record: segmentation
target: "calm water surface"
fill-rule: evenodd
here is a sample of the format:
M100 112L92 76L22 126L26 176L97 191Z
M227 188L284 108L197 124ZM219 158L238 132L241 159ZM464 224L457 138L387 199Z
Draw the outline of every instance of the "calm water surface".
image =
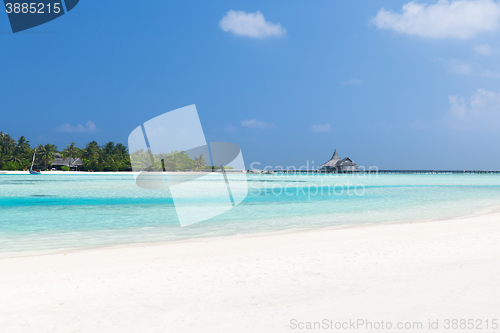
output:
M434 174L424 175L265 175L248 175L249 195L242 203L231 210L210 220L183 228L179 226L172 198L168 190L146 190L135 185L134 175L129 174L83 175L0 175L0 258L15 255L35 254L122 244L178 240L214 236L234 235L295 229L310 229L323 227L439 219L479 213L500 205L500 175Z

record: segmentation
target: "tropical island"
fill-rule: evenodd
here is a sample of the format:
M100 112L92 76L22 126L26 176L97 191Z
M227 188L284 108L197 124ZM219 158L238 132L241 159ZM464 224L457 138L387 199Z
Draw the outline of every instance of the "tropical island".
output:
M83 171L131 171L131 157L136 165L145 164L143 169L147 170L147 165L151 165L152 160L154 170L175 171L213 169L214 167L206 165L206 158L200 154L192 159L185 151L175 151L153 155L143 149L130 155L127 146L120 143L108 142L100 146L96 141L92 141L82 148L77 147L75 143L71 143L61 150L56 146L49 143L32 147L24 135L16 140L8 134L0 131L0 170L9 171L21 171L30 169L33 156L36 148L36 157L34 163L34 169L44 170Z

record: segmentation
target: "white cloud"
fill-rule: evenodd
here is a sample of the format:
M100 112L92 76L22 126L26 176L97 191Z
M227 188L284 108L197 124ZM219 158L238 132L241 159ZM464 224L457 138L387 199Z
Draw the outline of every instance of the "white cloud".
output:
M450 59L436 58L437 61L441 61L449 72L456 74L467 75L471 74L477 76L489 78L494 79L500 79L500 72L492 71L483 67L479 64L475 63L467 63L460 60L454 59Z
M500 123L500 92L489 91L482 89L477 89L467 101L464 97L453 95L447 96L450 104L450 112L452 119L468 126L471 127L475 125L479 122L485 126Z
M435 58L434 60L442 62L445 67L449 72L457 74L471 74L473 71L471 64L467 63L460 60L454 59L439 58ZM475 67L477 67L476 64L472 64Z
M484 77L496 79L500 78L500 73L498 72L493 71L489 70L485 70L481 71L480 75Z
M273 23L266 21L263 15L260 11L253 13L247 13L243 11L239 11L229 10L219 23L220 28L224 31L239 36L244 36L256 38L273 37L278 37L283 35L286 33L286 29L281 26L280 23Z
M500 53L500 49L496 48L493 48L491 45L487 44L482 44L484 45L479 45L474 47L473 50L477 53L483 55L489 56L494 54L498 54Z
M470 65L462 61L454 59L450 59L446 62L449 68L453 73L460 74L469 74L473 71L472 70Z
M274 128L274 124L272 123L268 123L254 119L248 120L248 119L241 122L241 125L245 127L259 129L265 129Z
M358 79L351 79L347 81L340 83L343 85L361 85L366 84L366 82Z
M500 4L492 0L439 0L436 4L428 5L412 1L403 5L401 14L384 8L380 9L376 16L371 19L371 23L380 29L393 30L398 33L427 38L439 39L440 38L453 38L468 39L480 33L495 31L500 28Z
M310 127L312 132L331 132L331 127L329 123L325 123L327 124L311 125Z
M96 126L92 121L88 121L84 126L80 124L76 125L78 126L73 126L69 124L65 124L58 127L57 131L61 132L70 133L93 133L97 131L97 127Z

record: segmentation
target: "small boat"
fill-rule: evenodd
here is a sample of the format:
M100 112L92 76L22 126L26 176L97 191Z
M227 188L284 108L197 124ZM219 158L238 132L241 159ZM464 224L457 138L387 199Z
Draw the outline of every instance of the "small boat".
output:
M33 168L34 160L35 162L36 149L35 149L32 162L29 172L30 174L35 175L41 175L41 172L34 171Z

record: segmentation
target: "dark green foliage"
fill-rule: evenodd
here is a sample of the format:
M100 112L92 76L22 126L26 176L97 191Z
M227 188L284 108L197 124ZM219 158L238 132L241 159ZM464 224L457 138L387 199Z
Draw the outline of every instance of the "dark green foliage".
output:
M33 151L30 147L29 143L23 135L17 141L4 132L0 132L0 170L25 170L30 168Z
M73 159L81 158L83 163L83 170L100 171L126 171L131 169L130 158L127 147L122 144L118 143L109 142L100 147L97 142L93 141L80 150L73 142L60 152L62 157ZM23 135L17 141L4 132L0 132L0 170L26 170L30 167L34 150ZM37 146L35 168L46 169L50 169L58 151L56 146L51 144L46 144Z
M56 158L57 148L55 145L49 144L45 144L47 145L40 145L37 147L37 151L35 163L36 165L41 166L45 168L49 168L52 164L53 160Z
M73 141L59 152L56 146L51 144L38 145L36 149L36 157L34 169L50 170L58 152L62 158L69 158L71 163L74 159L81 158L83 165L77 169L85 171L127 171L131 169L131 157L134 161L139 170L162 171L164 167L166 171L184 171L185 169L200 170L214 167L207 166L205 157L200 154L193 159L183 151L173 151L169 153L162 153L152 156L148 151L142 150L136 151L130 156L127 147L120 143L109 142L100 147L96 141L92 141L83 148L78 148ZM26 170L30 167L34 150L23 135L17 141L7 134L0 132L0 170ZM63 166L62 170L69 171L69 167Z
M130 162L130 158L127 147L120 143L116 144L112 142L109 142L100 147L96 141L92 141L82 149L78 157L82 158L84 170L97 171L125 171L129 170L131 166Z
M76 146L74 142L70 143L72 144L66 146L66 147L62 152L61 150L61 155L63 159L69 158L70 160L70 165L76 158L80 157L81 153L81 150L77 147ZM71 169L70 168L66 166L64 166L60 168L64 171L68 171Z

